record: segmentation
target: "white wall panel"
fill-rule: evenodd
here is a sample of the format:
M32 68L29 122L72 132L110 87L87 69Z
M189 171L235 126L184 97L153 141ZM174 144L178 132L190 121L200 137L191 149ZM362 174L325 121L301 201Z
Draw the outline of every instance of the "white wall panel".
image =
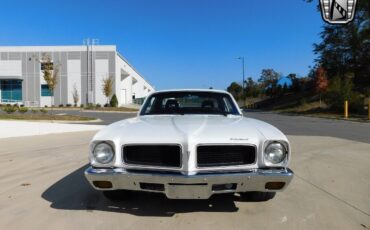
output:
M40 99L40 106L42 107L46 106L50 107L52 104L52 97L50 96L41 96Z
M0 63L0 76L5 76L10 77L14 76L21 77L22 75L22 64L21 60L1 60Z
M76 87L79 95L79 100L78 105L82 104L81 103L81 97L82 93L81 86L81 61L79 60L68 60L67 63L67 80L68 88L67 86L68 99L68 103L74 105L73 96L74 87Z
M103 80L105 78L109 76L109 64L108 59L97 59L95 62L95 101L96 105L98 103L102 105L104 105L106 102L107 104L107 99L104 95L102 90ZM116 76L111 76L114 77Z

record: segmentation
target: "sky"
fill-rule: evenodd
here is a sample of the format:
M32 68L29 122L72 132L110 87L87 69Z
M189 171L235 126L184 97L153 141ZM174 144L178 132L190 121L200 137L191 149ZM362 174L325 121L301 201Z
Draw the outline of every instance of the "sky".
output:
M245 59L245 76L258 79L263 68L271 68L284 75L295 73L301 76L306 76L315 57L312 44L319 41L319 35L323 22L316 8L316 3L307 3L303 0L156 0L58 0L48 1L34 0L30 1L2 0L0 4L0 46L23 45L81 45L84 38L98 38L101 45L116 45L120 53L137 69L139 73L158 89L183 88L209 88L225 89L233 81L242 82L242 63L236 58L242 55Z

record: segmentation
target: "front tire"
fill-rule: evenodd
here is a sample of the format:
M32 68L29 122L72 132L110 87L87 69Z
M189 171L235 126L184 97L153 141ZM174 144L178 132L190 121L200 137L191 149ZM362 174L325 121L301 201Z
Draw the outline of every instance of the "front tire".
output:
M103 193L104 197L110 200L116 201L119 200L124 200L128 199L129 195L129 191L125 190L106 190L108 191L103 191Z
M273 198L276 194L276 192L242 192L244 193L240 193L242 202L243 201L258 202L260 202L267 201Z

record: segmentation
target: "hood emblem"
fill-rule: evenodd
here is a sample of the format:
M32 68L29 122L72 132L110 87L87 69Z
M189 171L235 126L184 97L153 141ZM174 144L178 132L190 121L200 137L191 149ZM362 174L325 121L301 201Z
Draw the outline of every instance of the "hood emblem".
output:
M247 138L230 138L231 141L246 141L250 139Z

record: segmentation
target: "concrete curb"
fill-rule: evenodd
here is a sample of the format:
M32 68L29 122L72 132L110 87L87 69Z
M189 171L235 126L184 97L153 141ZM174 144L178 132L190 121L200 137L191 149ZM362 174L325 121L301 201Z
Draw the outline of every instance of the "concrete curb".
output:
M130 112L128 111L109 111L93 110L84 110L81 112L94 113L123 113L132 114L136 114L139 112L137 111Z
M84 112L88 112L105 113L138 113L139 111L140 110L134 111L107 111L101 110L87 109L71 108L61 108L57 107L59 108L54 108L53 111L73 111ZM51 111L53 109L49 108L43 108L47 110L47 111Z
M85 120L78 121L60 120L26 120L8 119L2 119L1 121L10 121L27 122L33 122L38 123L36 122L49 123L53 123L70 124L68 123L73 124L90 123L95 123L102 122L102 120L101 119L89 120L83 121Z

